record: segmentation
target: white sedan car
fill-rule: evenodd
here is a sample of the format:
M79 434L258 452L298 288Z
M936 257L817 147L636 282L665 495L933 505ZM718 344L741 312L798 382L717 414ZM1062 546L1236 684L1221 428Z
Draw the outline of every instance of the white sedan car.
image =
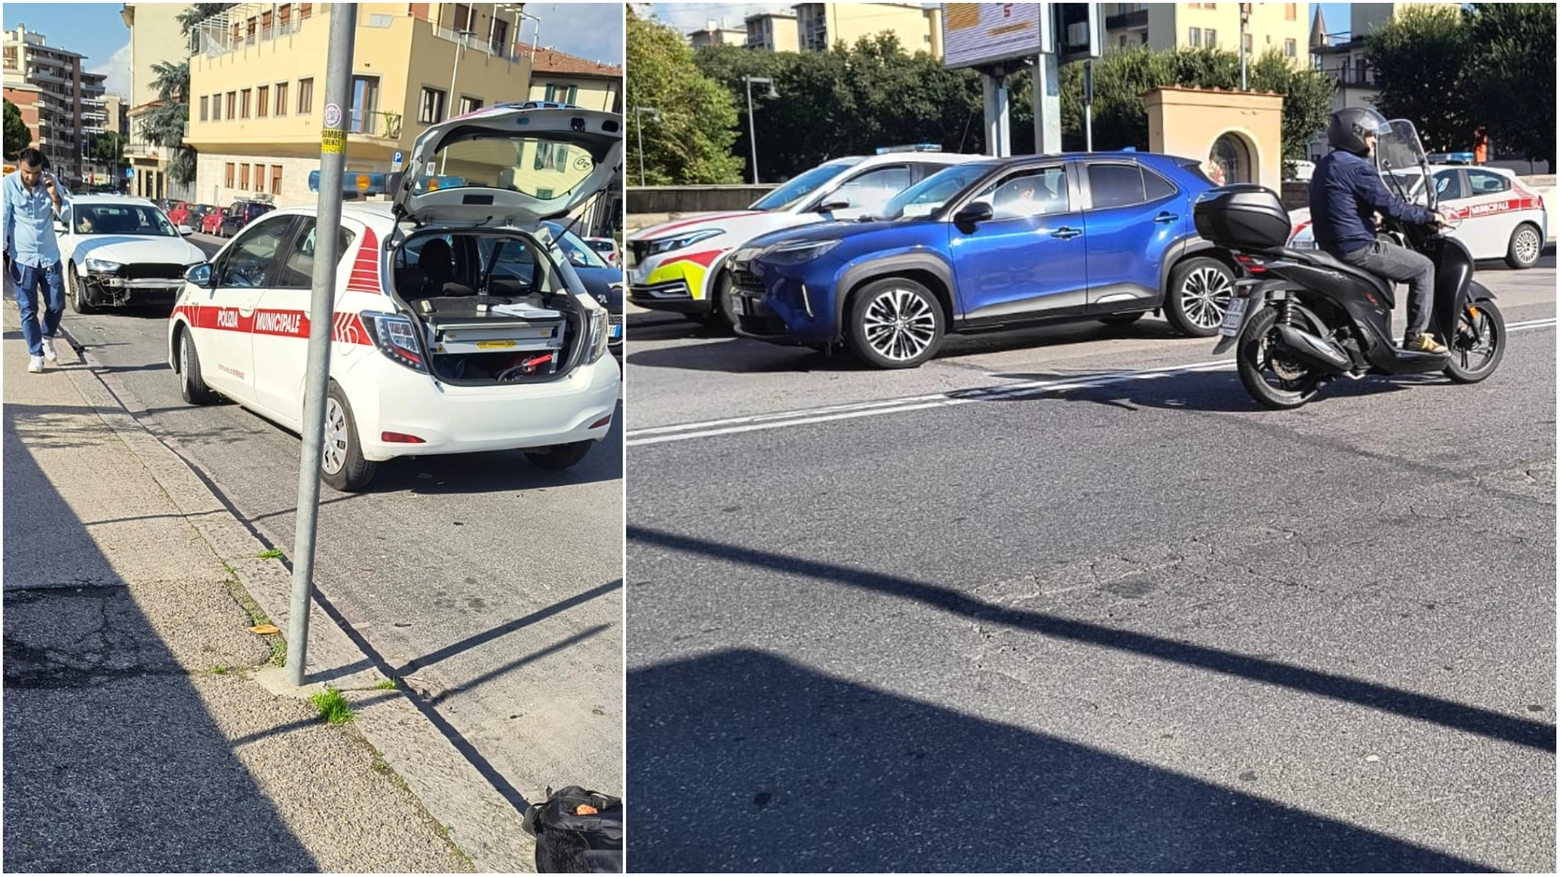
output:
M1451 234L1466 245L1475 259L1504 259L1512 268L1525 269L1536 264L1542 251L1547 223L1546 205L1539 194L1525 187L1513 172L1504 169L1470 166L1432 165L1429 170L1436 185L1440 207L1462 221ZM1291 212L1292 230L1290 246L1298 248L1315 248L1309 209ZM1411 196L1420 184L1417 169L1393 172L1413 176L1409 189Z
M573 465L610 432L622 375L609 350L608 312L591 297L544 223L569 213L610 183L623 153L621 116L560 105L500 104L429 127L414 143L410 172L394 189L394 203L350 203L342 207L322 469L323 481L341 491L366 488L378 462L398 457L520 449L537 465L558 470ZM291 430L301 430L315 254L319 238L314 206L275 210L250 223L210 261L191 270L168 326L169 357L186 402L205 405L219 394Z
M149 200L116 196L82 196L75 196L64 207L55 225L62 259L66 266L65 291L70 308L77 314L87 314L103 307L148 303L172 303L182 288L185 270L206 261L206 253L183 239L193 231L187 226L174 226L165 213Z

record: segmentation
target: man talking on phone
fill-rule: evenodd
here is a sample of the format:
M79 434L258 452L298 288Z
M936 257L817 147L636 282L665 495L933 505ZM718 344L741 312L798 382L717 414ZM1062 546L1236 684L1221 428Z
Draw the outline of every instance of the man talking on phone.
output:
M58 362L54 341L63 312L65 301L61 257L54 229L54 219L68 199L68 192L53 174L44 170L44 156L37 148L26 148L19 153L17 171L0 181L0 193L3 197L4 270L15 287L23 334L30 354L29 373L42 373L45 361ZM40 325L37 296L40 289L44 292L44 309Z

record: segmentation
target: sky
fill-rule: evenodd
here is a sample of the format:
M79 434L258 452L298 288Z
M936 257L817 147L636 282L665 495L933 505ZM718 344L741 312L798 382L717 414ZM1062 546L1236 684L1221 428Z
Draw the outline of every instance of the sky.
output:
M111 94L130 94L130 32L119 16L122 3L16 3L3 3L3 26L9 31L24 23L30 31L42 32L50 45L82 54L84 71L109 74L105 89ZM538 44L592 60L620 64L624 48L621 4L526 3L526 11L541 19ZM521 31L521 41L529 43L538 23L526 18Z

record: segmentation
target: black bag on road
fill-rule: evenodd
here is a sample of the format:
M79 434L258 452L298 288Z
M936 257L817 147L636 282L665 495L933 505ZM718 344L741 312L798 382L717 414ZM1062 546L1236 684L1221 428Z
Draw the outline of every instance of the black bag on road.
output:
M523 822L523 829L534 838L537 873L621 873L623 869L623 809L621 799L570 785L554 793L549 787L547 802L527 808Z

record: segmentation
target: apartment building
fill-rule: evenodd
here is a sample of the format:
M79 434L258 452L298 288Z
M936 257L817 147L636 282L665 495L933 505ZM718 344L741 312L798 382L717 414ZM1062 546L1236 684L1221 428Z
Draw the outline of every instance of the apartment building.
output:
M1366 57L1367 40L1374 31L1397 18L1409 7L1437 5L1430 3L1362 3L1349 6L1349 26L1347 32L1330 30L1319 8L1313 23L1310 49L1314 66L1333 78L1336 88L1332 107L1333 111L1354 107L1374 108L1374 100L1379 93L1374 70L1369 67ZM1308 143L1308 150L1314 160L1329 151L1324 132L1320 132Z
M103 132L108 121L104 100L104 75L84 73L81 54L48 44L45 35L27 30L25 24L19 24L16 29L5 31L3 43L3 86L5 99L17 105L49 167L73 189L81 187L85 171L84 154L92 136Z
M776 13L749 15L744 21L746 28L746 46L750 48L771 51L800 52L800 40L797 16L792 14Z
M723 21L708 20L704 29L692 32L687 35L688 42L695 49L701 48L712 45L724 45L745 46L747 41L747 33L746 29L728 28Z
M827 51L840 42L852 47L862 37L872 37L884 32L894 33L906 52L926 51L941 58L941 38L934 40L934 30L940 38L941 8L924 8L918 3L806 3L794 5L801 51Z
M236 5L202 22L197 32L196 54L190 59L192 100L186 144L198 149L197 200L223 204L256 194L270 195L280 207L315 202L318 195L309 189L309 174L318 170L330 15L337 4L300 3ZM347 171L390 172L395 151L409 154L416 137L434 123L495 103L528 100L532 66L528 47L518 46L521 4L476 4L360 3L357 8L352 84L345 113Z
M1238 52L1240 45L1242 6L1250 6L1245 42L1248 53L1257 57L1272 49L1280 51L1297 67L1310 65L1308 43L1309 27L1307 3L1107 3L1100 6L1105 17L1105 48L1128 49L1146 45L1155 51L1186 48L1217 48Z
M624 71L622 67L585 59L549 48L537 48L532 65L530 99L536 101L556 101L619 114L623 113ZM622 171L620 167L618 173L604 194L583 208L588 214L578 228L597 236L610 236L619 226L622 213ZM535 171L538 164L533 156L530 168ZM526 46L522 51L529 56L532 48Z
M139 132L141 121L147 110L159 105L160 96L154 84L157 76L153 68L158 64L183 62L189 58L191 39L183 35L177 18L190 6L176 3L126 3L121 6L120 17L130 32L131 62L131 92L128 98L127 116L133 120L124 156L130 168L129 193L138 197L157 198L194 198L192 187L173 186L167 177L167 151L146 142Z

